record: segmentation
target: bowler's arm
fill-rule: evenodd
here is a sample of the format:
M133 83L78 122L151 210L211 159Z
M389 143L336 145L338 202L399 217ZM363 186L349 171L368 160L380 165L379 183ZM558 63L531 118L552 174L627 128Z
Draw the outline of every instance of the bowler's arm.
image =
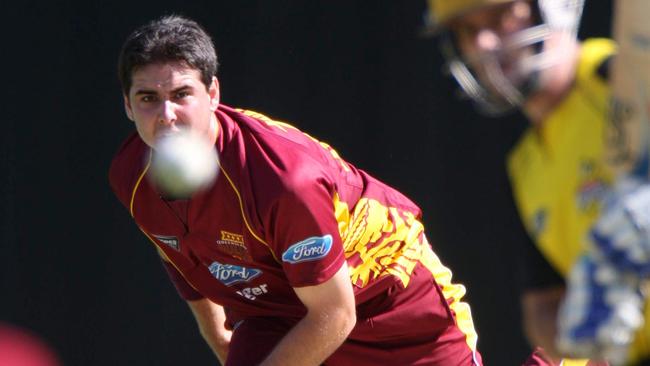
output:
M197 322L201 334L223 366L227 358L232 332L224 327L226 318L223 307L205 298L198 300L187 302Z
M356 322L355 300L346 262L345 262L335 275L327 281L319 285L296 288L294 290L307 309L307 314L284 337L261 365L263 366L320 365L342 344L352 330Z
M156 247L162 260L162 263L171 281L176 288L180 296L185 299L195 318L201 334L222 364L224 364L227 357L232 331L225 329L225 323L226 317L223 307L205 298L190 285L179 271L171 262L165 253L158 247Z

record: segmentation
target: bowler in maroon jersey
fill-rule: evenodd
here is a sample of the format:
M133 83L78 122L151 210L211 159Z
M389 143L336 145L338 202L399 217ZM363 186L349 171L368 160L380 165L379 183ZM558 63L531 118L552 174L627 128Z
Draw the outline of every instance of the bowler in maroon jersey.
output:
M419 207L405 196L342 159L331 147L287 124L250 111L220 105L216 55L210 36L195 22L185 18L170 15L139 28L127 38L119 58L119 74L123 88L125 111L137 129L121 146L110 168L110 185L144 234L154 243L174 284L193 312L203 336L223 365L482 365L476 347L477 339L468 305L460 300L466 289L451 283L451 272L442 265L425 238ZM159 137L185 129L196 132L213 142L219 157L219 176L213 185L194 193L191 197L167 197L149 176L149 166L156 153L156 143Z

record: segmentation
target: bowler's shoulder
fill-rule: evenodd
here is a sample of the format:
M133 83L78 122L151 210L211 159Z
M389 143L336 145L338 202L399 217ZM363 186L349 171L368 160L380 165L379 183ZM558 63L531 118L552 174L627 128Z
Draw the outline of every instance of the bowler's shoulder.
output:
M112 160L109 171L109 180L111 187L120 200L124 200L138 179L146 169L145 158L148 156L149 148L140 138L136 132L128 136L117 151Z

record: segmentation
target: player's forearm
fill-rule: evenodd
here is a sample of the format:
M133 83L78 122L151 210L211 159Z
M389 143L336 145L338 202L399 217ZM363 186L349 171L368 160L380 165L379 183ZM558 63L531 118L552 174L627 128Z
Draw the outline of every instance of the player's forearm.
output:
M541 347L545 349L546 353L554 359L560 359L555 346L555 339L557 331L556 325L557 313L560 302L564 294L565 290L563 286L558 286L545 289L525 291L522 297L523 324L526 337L531 345Z
M225 313L223 307L214 303L207 299L203 299L195 301L187 301L194 315L201 335L223 365L227 357L232 331L226 329L224 324L226 319Z
M556 320L553 316L545 316L546 321L542 321L539 319L532 324L526 324L525 327L526 338L530 344L544 349L547 355L555 361L559 361L561 357L556 349L555 340L557 329L555 324Z
M217 331L213 328L205 327L199 325L199 329L201 334L203 338L212 350L222 365L224 364L227 358L230 342L231 332L226 330L221 331Z
M356 322L356 314L342 309L337 309L333 311L316 314L308 314L285 336L261 365L264 366L319 365L341 345L352 330Z

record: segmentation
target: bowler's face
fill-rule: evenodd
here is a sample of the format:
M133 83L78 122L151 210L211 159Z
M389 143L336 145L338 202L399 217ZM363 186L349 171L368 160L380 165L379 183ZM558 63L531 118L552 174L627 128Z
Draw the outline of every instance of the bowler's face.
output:
M155 143L158 139L166 134L177 132L181 129L190 129L203 135L210 141L216 140L216 117L214 113L219 103L219 91L217 79L215 77L207 88L201 80L199 71L179 63L167 63L163 64L150 64L133 71L131 88L128 94L124 96L125 108L128 117L135 122L136 128L140 136L147 145L155 148Z

